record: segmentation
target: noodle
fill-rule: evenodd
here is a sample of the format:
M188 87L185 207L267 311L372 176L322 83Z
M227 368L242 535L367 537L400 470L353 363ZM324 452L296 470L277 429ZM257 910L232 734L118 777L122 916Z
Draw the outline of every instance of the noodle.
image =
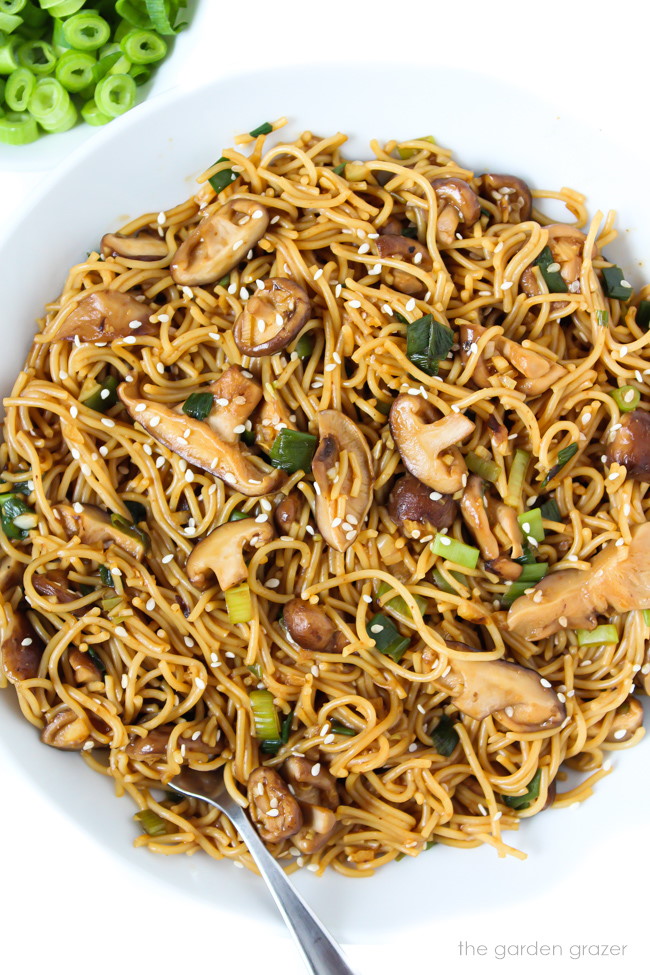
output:
M519 487L517 513L533 512L539 498L554 498L559 516L545 515L544 538L528 540L537 562L564 569L590 570L591 560L607 542L631 545L635 526L646 524L648 486L614 464L608 474L600 454L621 422L620 403L610 393L632 383L646 405L649 391L650 333L636 324L636 302L608 298L602 290L603 249L615 236L613 213L589 221L583 196L571 190L533 192L534 202L559 201L568 209L568 227L585 229L574 282L560 300L530 269L551 241L550 221L536 209L511 222L503 218L509 192L489 195L480 180L429 139L372 146L373 158L342 168L343 135L321 138L305 132L295 142L268 146L264 137L240 136L223 160L204 173L198 193L180 206L133 220L119 232L134 239L161 241L164 254L127 257L107 247L72 268L59 298L49 304L23 369L5 403L4 442L0 451L4 495L23 497L27 514L3 535L1 618L5 667L24 715L46 742L77 750L160 826L135 841L161 854L204 852L251 866L250 856L227 818L203 804L165 790L181 767L223 771L230 795L245 806L250 775L262 763L282 774L291 756L309 760L315 788L324 769L337 780L336 823L322 843L297 847L291 836L270 840L272 852L290 865L365 877L387 861L420 853L434 842L466 849L488 842L500 855L524 856L502 840L502 832L543 810L569 769L590 774L556 799L556 806L585 800L606 771L605 752L633 745L643 736L614 734L637 679L647 672L648 623L640 609L610 614L618 642L580 645L572 626L535 641L509 628L504 602L510 583L487 565L448 561L431 549L435 533L398 525L389 501L405 462L386 414L398 393L424 400L443 418L472 417L461 453L495 469L486 485L493 504L503 501L511 486L515 450L532 457ZM366 486L363 454L341 448L331 479L330 503L349 540L340 552L323 536L316 471L293 471L263 497L239 492L224 476L189 462L141 423L124 398L104 408L86 402L111 375L149 403L175 410L238 364L285 426L316 435L325 410L350 417L367 446L375 485L367 514L354 518ZM510 728L494 713L474 718L456 704L446 683L480 648L482 662L508 659L538 674L567 712L553 727ZM179 247L200 223L233 199L269 210L269 227L224 277L188 287L169 268ZM290 278L308 292L307 353L296 351L296 342L262 357L241 354L234 326L251 296L269 278ZM247 556L250 618L231 623L231 609L213 575L205 586L193 583L186 563L198 542L235 515L247 515L268 532ZM84 293L106 290L135 298L151 309L150 328L107 342L57 339ZM66 529L58 505L95 505L131 523L134 503L141 504L134 548ZM294 596L324 614L338 638L312 651L298 643L281 619ZM453 347L425 370L408 352L406 327L427 315L453 331ZM480 215L470 222L457 210L452 235L433 180L464 180L480 195ZM18 681L9 672L7 635L18 613L34 634L21 647L43 646L36 671ZM554 382L537 395L522 390L504 341L560 370ZM257 732L251 692L269 690L287 738L264 752ZM401 654L382 653L371 622L372 614L384 613L408 646ZM421 261L381 248L387 222L399 221L401 240L423 249ZM449 543L475 543L458 511L441 536ZM210 182L231 168L234 180L217 195ZM505 521L494 528L501 552L507 549ZM144 555L136 546L145 529L151 544ZM450 751L436 734L445 726L451 735ZM280 505L294 506L281 528Z

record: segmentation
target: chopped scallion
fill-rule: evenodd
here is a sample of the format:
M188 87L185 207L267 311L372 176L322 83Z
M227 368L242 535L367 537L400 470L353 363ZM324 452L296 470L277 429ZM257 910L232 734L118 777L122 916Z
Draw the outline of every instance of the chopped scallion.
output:
M517 516L518 522L524 534L528 539L532 538L539 542L544 541L545 535L542 520L542 514L540 508L533 508Z
M167 833L167 824L165 820L160 817L157 813L149 809L145 809L135 814L134 818L138 820L145 832L150 836L154 837L163 835Z
M238 174L233 171L232 168L225 168L214 174L208 181L217 195L221 192L228 186L237 179ZM223 156L217 160L218 163L227 162L227 158Z
M403 597L397 595L384 604L384 609L389 609L410 619L412 618L411 612ZM413 597L422 615L425 613L428 603L427 598L417 594ZM381 581L378 586L377 593L379 598L390 591L392 587L387 582Z
M633 290L630 284L624 278L623 270L617 266L610 267L602 268L603 281L605 294L610 298L626 301L632 296Z
M443 576L438 568L434 567L432 570L432 576L436 587L444 592L451 594L457 594L456 590L452 588ZM466 585L466 580L460 573L452 572L451 575L462 585Z
M407 343L406 354L408 359L420 370L431 376L437 375L440 361L446 359L454 343L454 334L448 327L434 320L432 314L428 314L407 325Z
M643 609L644 622L646 626L650 626L650 609L645 609L644 611Z
M280 740L281 732L280 722L272 693L267 690L256 690L251 692L249 696L253 717L255 737L261 741L274 740Z
M182 411L187 415L197 420L204 421L210 413L214 404L214 397L212 393L208 392L194 392L183 402Z
M97 412L104 413L115 405L117 401L117 393L118 379L112 375L107 377L105 381L97 386L90 395L81 401L82 405Z
M410 639L401 635L391 620L382 613L377 613L370 620L367 626L368 633L375 642L376 648L381 653L390 657L398 664L404 653L410 644Z
M561 274L549 246L545 246L534 263L539 267L550 293L564 293L568 292L568 287Z
M539 796L541 781L541 770L538 769L533 777L528 784L526 793L520 796L512 796L502 795L501 798L504 804L516 810L525 809L529 807Z
M527 590L535 584L529 581L516 581L511 584L501 596L501 602L503 606L510 607L515 600L525 594Z
M250 589L248 583L246 582L225 591L224 595L229 618L231 623L236 624L249 622L252 618L253 613Z
M602 327L607 327L609 323L609 314L608 310L604 309L596 309L596 316L597 324Z
M625 385L611 391L611 395L618 407L620 411L624 413L633 411L638 405L641 399L641 395L638 389L630 385Z
M130 523L120 515L114 513L110 515L113 526L143 545L144 551L148 551L151 541L149 535L141 529Z
M526 451L518 448L515 453L508 477L507 490L505 499L505 503L513 507L518 507L522 500L522 491L530 459L530 454Z
M231 513L228 520L231 522L246 519L251 517L250 513L247 513L238 509L234 509Z
M475 569L480 555L479 549L468 545L438 531L431 545L431 549L433 553L449 561L468 569Z
M484 458L473 452L468 452L465 457L465 461L468 469L486 481L494 483L498 480L501 472L501 468L495 461Z
M269 122L265 122L250 131L250 136L255 137L270 134L273 130L273 125Z
M99 565L99 575L102 582L104 586L109 587L115 588L114 578L109 568L105 565Z
M342 162L331 169L337 175L343 175L345 170L346 163Z
M290 711L284 718L281 725L280 737L277 739L268 739L262 742L261 746L261 751L267 754L277 754L282 745L287 744L291 732L291 728L293 720L294 712Z
M562 449L558 452L557 461L555 465L551 468L542 482L540 489L542 491L559 472L578 451L578 445L574 443Z
M448 715L443 715L434 728L429 732L437 752L444 757L448 757L453 753L459 742L459 737L454 727L454 720Z
M522 571L517 581L519 583L534 583L540 581L548 573L549 564L545 562L535 562L526 564L522 567Z
M578 646L595 645L616 644L620 641L617 629L613 624L605 624L598 626L592 630L580 629L576 630L576 635Z
M312 333L308 332L300 337L297 342L294 350L299 359L310 358L314 348L314 338Z
M650 327L650 300L644 299L639 302L636 312L636 323L642 330L647 331Z
M300 469L308 473L311 469L312 460L317 444L317 438L313 435L285 428L278 433L269 453L269 458L272 465L289 473L294 473Z
M353 737L358 733L353 729L339 723L332 722L330 727L330 731L334 734Z
M147 510L144 504L138 501L126 500L123 502L131 515L134 525L142 521L146 521L147 515Z
M550 498L540 505L542 517L550 521L561 522L562 518L560 510L554 498Z

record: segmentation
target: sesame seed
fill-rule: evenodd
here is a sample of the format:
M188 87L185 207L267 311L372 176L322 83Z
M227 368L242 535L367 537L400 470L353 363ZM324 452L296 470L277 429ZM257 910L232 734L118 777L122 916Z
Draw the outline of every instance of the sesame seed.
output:
M145 609L149 612L151 612L155 609L156 605L155 599L151 598L150 598L145 605Z
M32 638L28 637L21 641L21 646L28 646L32 644L33 640Z
M380 624L375 624L370 627L370 631L373 633L379 633L383 631L384 627Z
M621 286L629 288L630 287L632 287L630 283L625 279L621 279L620 284Z
M75 406L71 406L70 411L70 413L71 417L76 418L78 415L78 408Z
M553 262L548 265L547 270L552 273L555 273L560 271L560 264L557 262Z
M233 252L236 251L241 248L241 247L244 243L244 241L240 239L236 241L232 244L231 248Z
M317 763L312 767L311 771L311 775L315 777L318 776L321 770L321 763Z
M422 262L423 257L422 253L419 252L414 255L413 260L413 264L418 265Z
M198 677L195 680L195 684L198 690L203 690L206 688L206 684L204 680Z
M166 215L164 211L160 211L157 217L157 223L160 224L164 224L166 220Z
M372 603L372 597L368 594L362 594L361 599L365 602L369 604Z
M566 617L561 615L558 619L560 626L564 628L568 626L568 621Z
M509 717L513 717L514 713L514 708L511 706L507 706L505 709L505 714Z
M121 685L124 689L128 686L128 682L129 680L128 676L125 672L121 677Z
M618 740L625 738L627 733L625 729L620 729L616 731L615 730L613 737Z
M411 311L415 309L416 305L416 303L415 298L410 298L407 302L405 306L405 310L407 311Z
M125 628L121 626L117 626L115 629L115 634L122 638L126 638L128 634Z
M280 814L279 810L276 808L271 808L265 813L269 817L278 817Z
M549 688L552 686L550 682L545 678L541 678L540 682L542 686Z
M127 344L135 344L136 340L136 336L131 335L124 337L124 343Z
M335 735L333 734L328 734L323 740L323 744L327 745L333 743L335 740Z
M135 406L135 412L138 413L144 412L146 409L146 404L144 403L140 403Z
M479 803L478 805L478 809L482 815L487 816L488 812L485 806Z
M504 281L501 286L501 289L504 291L509 289L513 286L513 282L511 281Z
M409 752L413 752L417 750L418 746L417 742L413 742L408 746L408 750Z
M115 421L109 418L105 417L103 417L101 421L103 425L110 428L115 426Z
M280 580L276 578L266 580L266 584L267 588L272 588L270 589L278 588L280 585Z
M161 560L163 564L167 564L173 560L173 554L169 554L164 556Z
M330 372L336 369L336 363L332 362L333 363L328 363L325 367L325 372Z
M358 300L354 299L348 302L350 308L360 308L362 303Z

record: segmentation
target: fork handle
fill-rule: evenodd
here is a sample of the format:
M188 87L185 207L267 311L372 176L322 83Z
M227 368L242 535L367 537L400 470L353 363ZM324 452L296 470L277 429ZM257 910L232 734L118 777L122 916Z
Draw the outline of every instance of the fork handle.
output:
M239 832L253 858L302 954L311 975L355 975L343 956L341 948L315 916L291 884L282 868L268 851L244 811L234 802L224 810Z

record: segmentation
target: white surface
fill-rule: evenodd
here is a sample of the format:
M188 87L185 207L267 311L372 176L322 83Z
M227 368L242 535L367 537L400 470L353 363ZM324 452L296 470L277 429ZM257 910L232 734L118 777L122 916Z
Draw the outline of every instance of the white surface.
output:
M244 23L237 8L202 0L192 29L161 72L155 88L188 87L224 75L233 79L217 96L199 95L171 126L156 124L144 138L158 109L151 100L139 113L92 135L83 153L97 156L92 165L93 181L72 175L48 192L49 202L39 207L37 233L29 233L29 222L13 234L1 261L4 328L25 324L25 344L5 358L5 375L11 375L26 343L31 319L45 296L55 293L63 272L120 213L166 207L188 190L183 178L242 130L272 115L289 114L300 127L342 127L365 134L408 135L433 130L439 140L458 149L464 162L483 163L533 176L536 185L567 185L589 190L593 208L616 206L628 232L616 258L634 275L632 259L650 255L650 206L644 186L638 196L633 177L647 170L648 139L638 122L645 86L644 24L636 23L633 4L577 4L569 10L549 2L523 13L519 5L502 4L490 15L483 3L463 4L462 30L427 3L374 6L372 20L362 11L287 2L276 16L267 3L249 2ZM48 971L122 972L134 952L154 972L223 967L224 953L233 953L239 972L259 971L261 966L301 972L292 950L270 923L272 912L254 879L228 865L207 865L198 858L166 861L130 849L132 833L127 800L113 800L104 782L88 773L78 775L74 758L43 750L27 726L17 722L1 732L4 944L48 944ZM547 813L518 836L531 857L526 864L498 861L488 849L462 855L437 849L415 862L404 861L369 882L301 878L301 889L339 936L366 942L349 951L360 973L393 971L397 960L428 973L450 964L455 972L515 971L514 963L496 960L491 947L497 943L555 942L564 948L559 963L556 955L553 968L643 971L643 905L634 896L635 884L650 864L645 842L649 789L645 746L614 760L620 766L582 809ZM233 76L241 70L335 58L385 65L380 78L362 70L354 84L341 88L345 72L334 67L321 70L312 85L290 80L283 93L281 77L255 85ZM457 74L440 75L432 89L399 83L391 67L394 60L456 68L459 61L516 87L498 90L479 80L462 90ZM4 167L0 184L1 229L9 229L11 212L23 212L28 196L40 190L44 176ZM46 786L72 811L73 820L45 802L35 787L17 771L10 752L32 771L43 756ZM569 958L570 945L577 943L628 944L624 958L574 961ZM469 961L458 957L458 943L486 944L489 953ZM551 111L531 110L526 92L548 100ZM30 974L43 966L41 950L21 967ZM56 243L48 229L53 221L67 230ZM526 968L549 963L526 960ZM76 823L87 823L92 839ZM195 887L203 902L186 892Z

